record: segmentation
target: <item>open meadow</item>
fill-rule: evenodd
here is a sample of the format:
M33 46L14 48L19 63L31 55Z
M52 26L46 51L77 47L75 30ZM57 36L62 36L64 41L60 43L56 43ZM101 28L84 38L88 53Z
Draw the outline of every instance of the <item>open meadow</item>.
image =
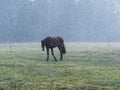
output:
M58 61L59 62L55 62L52 56L50 54L50 60L45 62L46 58L46 52L42 51L40 43L18 43L4 44L0 44L0 90L120 90L120 43L73 43L67 42L69 43L65 43L67 52L64 56L63 61L59 61L59 52L57 48L55 50L55 56L57 57Z

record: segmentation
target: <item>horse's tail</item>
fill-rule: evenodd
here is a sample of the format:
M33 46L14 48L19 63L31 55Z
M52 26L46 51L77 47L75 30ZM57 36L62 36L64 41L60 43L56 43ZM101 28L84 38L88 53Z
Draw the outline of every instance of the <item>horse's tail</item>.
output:
M64 44L63 43L62 49L62 53L65 54L66 54L66 49Z

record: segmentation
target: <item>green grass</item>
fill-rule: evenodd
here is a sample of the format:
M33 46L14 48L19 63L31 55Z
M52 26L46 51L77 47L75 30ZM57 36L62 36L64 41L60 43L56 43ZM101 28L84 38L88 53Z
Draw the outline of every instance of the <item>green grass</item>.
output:
M46 62L45 60L46 58L46 53L42 51L39 43L19 43L15 44L11 44L12 48L11 50L9 44L0 44L0 90L120 90L120 44L118 43L66 43L67 54L65 55L64 56L64 60L62 61L55 62L51 55L50 60ZM55 54L58 59L59 57L59 52L56 48L55 50Z

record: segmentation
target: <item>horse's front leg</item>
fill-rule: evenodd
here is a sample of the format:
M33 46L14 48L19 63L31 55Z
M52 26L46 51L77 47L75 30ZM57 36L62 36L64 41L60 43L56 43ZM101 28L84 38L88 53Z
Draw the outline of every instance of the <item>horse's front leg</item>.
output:
M47 57L46 61L50 60L49 59L49 48L45 49L47 50Z
M57 60L54 54L53 48L51 48L51 53L53 57L55 60L56 62Z

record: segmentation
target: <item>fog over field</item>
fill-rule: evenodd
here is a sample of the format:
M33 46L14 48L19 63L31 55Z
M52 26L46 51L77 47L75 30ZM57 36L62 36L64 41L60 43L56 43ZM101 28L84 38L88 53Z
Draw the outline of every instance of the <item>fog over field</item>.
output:
M120 0L0 0L0 90L120 90ZM59 38L59 42L56 37L52 40L48 39L42 40L48 36L60 36L64 38L65 42ZM54 52L52 47L57 46L59 47L54 50ZM44 52L43 50L44 46L46 47ZM66 52L68 52L65 54L63 56L61 55ZM40 41L43 40L41 45ZM50 48L51 50L47 49Z
M40 41L47 36L62 36L66 41L70 41L91 42L119 42L120 40L120 0L0 0L0 42L38 42Z

